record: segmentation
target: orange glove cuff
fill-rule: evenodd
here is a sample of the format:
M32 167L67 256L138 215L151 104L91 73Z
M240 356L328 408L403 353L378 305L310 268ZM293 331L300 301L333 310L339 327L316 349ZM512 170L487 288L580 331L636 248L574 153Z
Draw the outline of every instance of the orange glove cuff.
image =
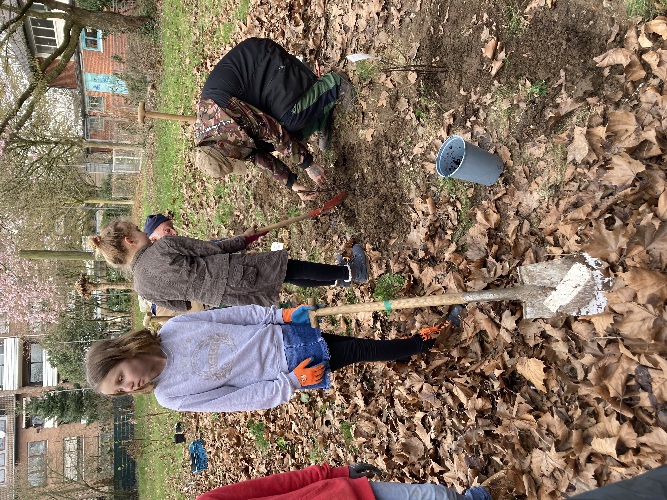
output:
M284 323L290 323L292 319L292 315L296 308L289 308L285 309L282 309L282 318Z

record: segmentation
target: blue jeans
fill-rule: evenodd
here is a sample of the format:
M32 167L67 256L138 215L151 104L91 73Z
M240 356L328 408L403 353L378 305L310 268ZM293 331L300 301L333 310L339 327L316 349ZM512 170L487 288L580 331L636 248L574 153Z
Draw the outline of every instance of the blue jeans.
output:
M460 494L453 490L442 485L430 483L420 484L368 481L377 500L394 500L398 499L405 500L493 500L490 494L486 488L478 486L470 488L464 495Z

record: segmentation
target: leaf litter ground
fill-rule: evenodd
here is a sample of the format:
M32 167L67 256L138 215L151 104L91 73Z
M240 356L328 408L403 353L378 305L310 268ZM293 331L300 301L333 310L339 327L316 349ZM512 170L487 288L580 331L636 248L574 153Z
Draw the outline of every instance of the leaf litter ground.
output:
M286 244L292 257L331 261L355 239L366 247L371 263L371 282L349 290L331 289L320 292L317 300L328 305L369 301L382 274L391 273L406 278L398 295L411 296L516 285L516 267L583 250L605 261L615 282L607 312L591 317L525 320L519 303L468 305L462 330L448 337L438 349L406 364L358 365L336 373L333 391L297 394L290 403L272 410L232 414L182 415L190 436L203 435L209 454L209 470L192 477L185 452L182 473L175 470L171 487L189 497L216 486L326 461L338 465L364 460L386 470L391 481L440 481L461 490L505 469L514 484L507 498L558 498L632 476L664 463L667 455L667 361L665 354L667 279L667 204L665 146L667 58L664 49L667 26L665 18L632 23L621 16L619 2L536 0L529 2L350 1L316 2L252 0L247 25L240 23L229 47L216 47L200 68L202 79L230 46L249 36L269 36L324 71L339 69L349 75L359 92L355 110L336 116L333 153L318 156L331 179L318 204L344 189L350 196L334 213L271 235ZM194 232L203 217L214 228L219 203L232 203L232 223L215 231L219 235L235 234L246 227L311 209L258 172L251 172L243 182L229 183L219 198L201 197L199 188L184 187L183 225ZM433 161L440 142L454 132L502 157L506 173L491 187L438 179ZM431 309L330 318L322 326L328 331L372 338L396 338L441 322L447 308ZM378 57L374 67L348 63L344 56L361 51ZM304 299L285 293L284 301Z

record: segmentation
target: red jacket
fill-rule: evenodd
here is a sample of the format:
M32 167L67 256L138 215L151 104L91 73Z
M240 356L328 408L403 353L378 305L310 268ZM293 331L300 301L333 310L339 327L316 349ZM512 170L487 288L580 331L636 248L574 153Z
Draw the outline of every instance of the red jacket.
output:
M320 465L315 465L299 470L277 474L220 487L198 496L196 500L376 500L366 478L353 479L349 478L349 470L348 466L333 468L326 463Z

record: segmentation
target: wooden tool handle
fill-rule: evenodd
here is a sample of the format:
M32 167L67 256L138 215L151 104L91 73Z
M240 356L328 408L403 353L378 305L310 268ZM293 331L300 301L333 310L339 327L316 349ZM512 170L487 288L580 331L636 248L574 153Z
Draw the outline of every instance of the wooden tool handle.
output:
M259 228L256 229L256 233L261 233L284 227L285 227L299 221L304 220L311 217L309 213L283 220L276 223Z
M320 308L309 312L309 317L312 327L318 327L318 317L330 315L356 313L360 312L389 311L397 309L460 304L474 302L513 300L521 299L526 294L541 290L545 287L524 286L510 288L503 288L461 293L453 293L385 301L379 301Z
M138 123L143 124L145 123L145 118L154 118L172 120L177 121L181 121L193 124L196 122L196 116L191 116L181 115L164 113L148 111L145 108L145 102L140 102L137 109L137 113Z
M155 322L159 324L163 324L167 321L173 317L171 316L167 316L159 315L155 316L151 314L147 313L143 319L143 323L144 327L148 328L151 322Z

